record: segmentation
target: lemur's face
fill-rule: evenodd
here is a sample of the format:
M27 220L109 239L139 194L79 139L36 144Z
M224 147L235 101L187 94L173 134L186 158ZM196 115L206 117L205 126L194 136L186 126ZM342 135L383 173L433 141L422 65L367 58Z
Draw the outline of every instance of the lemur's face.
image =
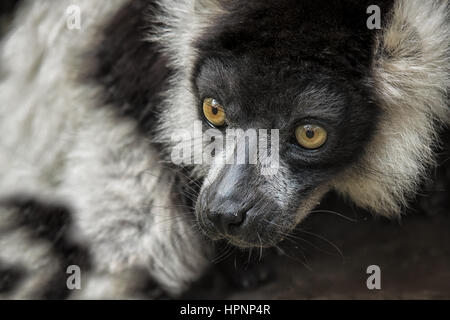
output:
M197 222L211 239L225 238L235 245L242 247L274 245L288 233L316 206L337 174L356 161L372 134L378 112L370 97L368 82L370 82L370 37L366 36L365 19L361 24L360 33L354 33L345 21L339 21L342 29L338 39L332 39L321 30L314 30L315 34L303 34L302 29L308 21L300 21L293 5L287 11L281 4L267 15L266 8L257 6L244 12L235 11L233 17L223 17L196 42L199 58L190 79L195 103L191 110L204 123L204 129L212 127L223 132L225 141L227 129L278 130L279 166L273 174L264 174L260 164L226 164L227 152L216 152L214 162L203 166L204 180L196 205ZM338 17L344 20L349 17Z
M226 131L230 129L267 129L269 133L273 128L279 131L279 149L269 148L279 153L278 169L267 175L260 163L249 163L250 145L245 151L247 157L245 164L226 164L226 151L215 155L216 160L210 165L197 203L197 213L200 224L212 238L226 238L238 246L268 245L275 244L294 228L305 215L314 207L329 188L328 184L335 175L354 161L370 134L377 111L362 94L355 94L359 89L344 79L339 83L308 62L287 67L289 62L257 58L245 55L240 57L210 57L202 63L195 81L198 94L198 113L206 128L212 125L223 132L226 145L227 141Z

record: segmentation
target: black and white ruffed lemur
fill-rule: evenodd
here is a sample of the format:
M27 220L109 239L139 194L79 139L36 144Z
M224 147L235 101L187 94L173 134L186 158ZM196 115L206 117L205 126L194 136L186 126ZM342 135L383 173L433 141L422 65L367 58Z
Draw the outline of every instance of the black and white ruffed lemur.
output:
M9 275L0 287L0 296L8 298L58 297L57 293L73 298L138 298L147 277L169 296L177 297L199 278L209 264L214 240L224 239L239 248L274 246L309 214L327 192L333 189L359 206L382 216L399 217L435 164L442 131L449 123L450 39L449 1L443 0L276 0L59 0L22 0L13 7L9 26L2 33L0 52L0 273ZM263 175L259 165L233 165L214 161L206 164L176 165L170 160L175 146L192 140L173 141L172 136L178 130L190 130L196 121L222 132L231 129L277 129L279 133L279 167L275 174ZM67 264L79 265L83 274L81 290L65 292ZM367 7L378 4L381 14L381 29L369 29ZM80 28L70 28L68 18L79 9Z

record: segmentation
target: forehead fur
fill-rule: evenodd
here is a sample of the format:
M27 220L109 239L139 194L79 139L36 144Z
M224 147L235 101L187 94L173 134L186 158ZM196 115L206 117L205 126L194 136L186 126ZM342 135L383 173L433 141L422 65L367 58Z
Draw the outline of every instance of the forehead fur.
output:
M365 13L368 6L367 1L338 1L310 0L298 1L292 0L264 1L256 0L242 5L242 1L226 1L227 13L216 19L201 37L197 45L202 49L214 54L232 54L238 56L244 56L250 52L253 59L260 61L262 67L265 62L288 63L291 68L293 63L320 61L320 65L335 70L356 65L368 66L370 62L370 49L372 41L372 34L366 26Z

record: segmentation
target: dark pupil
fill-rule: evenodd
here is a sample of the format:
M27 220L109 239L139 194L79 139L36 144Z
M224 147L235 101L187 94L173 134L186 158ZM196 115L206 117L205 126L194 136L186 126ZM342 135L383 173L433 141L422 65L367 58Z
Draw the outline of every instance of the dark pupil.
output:
M312 130L307 130L306 132L306 136L310 139L312 139L315 135L314 131Z
M219 111L217 107L212 107L212 113L215 115L217 115Z

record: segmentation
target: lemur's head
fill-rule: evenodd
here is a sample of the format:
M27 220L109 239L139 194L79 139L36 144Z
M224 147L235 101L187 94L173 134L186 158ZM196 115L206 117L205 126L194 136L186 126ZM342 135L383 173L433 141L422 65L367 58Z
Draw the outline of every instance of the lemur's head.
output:
M366 24L368 17L366 10L373 1L245 1L230 0L224 1L203 0L193 3L188 0L180 16L168 16L162 21L164 37L157 39L166 49L175 72L172 81L174 87L166 98L161 130L166 136L177 129L191 130L195 121L202 121L204 130L215 128L216 138L226 147L213 151L213 161L195 165L194 173L204 181L196 202L196 215L201 228L213 239L223 238L240 247L269 246L278 242L298 224L318 203L323 195L332 188L346 195L359 205L383 214L397 214L415 188L425 167L432 161L431 150L435 119L447 117L442 87L447 73L427 74L427 82L422 79L427 67L427 54L440 49L424 47L426 34L420 34L407 4L393 7L378 0L384 18L382 30L369 30ZM259 153L261 145L260 139L232 139L227 133L234 128L259 134L261 129L268 130L269 157L276 154L277 164L275 170L265 174L265 158ZM212 139L203 137L203 148L194 150L210 157ZM192 136L186 133L181 140L181 145L193 145ZM244 150L244 163L236 163L236 150ZM251 163L252 150L258 150L256 162ZM180 140L172 144L174 151L180 144Z

